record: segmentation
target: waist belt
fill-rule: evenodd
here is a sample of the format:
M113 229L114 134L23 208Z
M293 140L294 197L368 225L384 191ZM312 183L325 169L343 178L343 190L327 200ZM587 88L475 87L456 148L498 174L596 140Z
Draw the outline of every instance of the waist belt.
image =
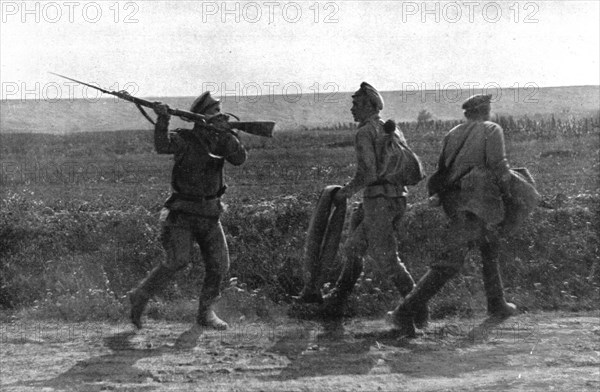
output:
M196 202L207 201L217 199L221 197L225 192L228 186L224 185L219 190L215 195L204 196L184 194L178 192L174 192L171 198L175 200L180 200L192 202Z

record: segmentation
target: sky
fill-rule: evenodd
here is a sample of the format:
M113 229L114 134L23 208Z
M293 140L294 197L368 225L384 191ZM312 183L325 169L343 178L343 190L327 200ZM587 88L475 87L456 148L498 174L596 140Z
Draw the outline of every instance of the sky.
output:
M362 81L367 81L381 91L495 85L502 87L600 85L600 10L598 1L458 1L454 2L422 1L299 1L291 2L261 1L249 2L227 1L11 1L1 0L0 52L2 99L79 98L92 94L80 86L75 86L47 73L52 71L113 90L125 89L139 96L195 96L208 89L216 95L247 95L331 93L356 90Z

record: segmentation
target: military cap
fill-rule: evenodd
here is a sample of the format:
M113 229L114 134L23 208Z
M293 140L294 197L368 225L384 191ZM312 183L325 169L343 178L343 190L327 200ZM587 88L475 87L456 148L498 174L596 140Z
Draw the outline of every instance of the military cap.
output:
M220 104L220 100L216 100L211 96L209 90L195 99L189 111L200 114L204 114L207 111L215 106Z
M491 100L492 96L491 94L483 95L485 94L477 94L468 98L462 105L462 109L467 110L474 110L484 105L490 105Z
M371 102L378 110L382 110L384 105L383 99L379 92L372 86L366 82L362 82L359 89L354 93L352 97L367 96Z

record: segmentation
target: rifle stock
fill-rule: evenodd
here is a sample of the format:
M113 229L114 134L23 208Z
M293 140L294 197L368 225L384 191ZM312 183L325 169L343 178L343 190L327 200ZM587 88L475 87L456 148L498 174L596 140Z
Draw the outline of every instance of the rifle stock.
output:
M259 136L268 137L272 137L275 123L270 121L256 121L252 122L229 122L229 123L233 129L237 129L244 132L255 135Z
M231 127L250 134L266 137L272 137L275 123L270 121L258 121L254 122L227 122ZM156 103L140 98L135 97L124 91L109 91L96 86L79 81L50 71L49 73L74 82L82 84L100 91L104 93L112 95L140 106L154 109ZM205 116L200 114L178 109L169 108L168 113L174 116L182 118L185 121L198 123L204 125L210 125L210 117ZM142 109L142 114L151 121L147 114Z

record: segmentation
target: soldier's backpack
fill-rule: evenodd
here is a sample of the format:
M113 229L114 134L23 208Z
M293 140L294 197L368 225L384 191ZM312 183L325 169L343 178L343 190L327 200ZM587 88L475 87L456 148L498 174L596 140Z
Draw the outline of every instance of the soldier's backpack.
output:
M380 155L378 167L377 180L378 183L391 183L397 185L409 186L415 185L425 178L425 174L420 159L409 147L397 129L396 124L393 120L388 120L384 125L384 133L379 150Z

